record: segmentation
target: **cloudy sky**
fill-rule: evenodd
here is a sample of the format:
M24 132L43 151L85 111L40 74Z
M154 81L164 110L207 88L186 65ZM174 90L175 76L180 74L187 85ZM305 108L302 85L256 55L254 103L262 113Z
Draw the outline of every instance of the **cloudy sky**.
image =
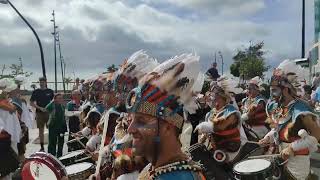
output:
M52 10L55 10L57 23L59 29L62 45L62 53L67 63L67 76L84 78L92 76L105 70L109 64L119 64L132 53L143 48L152 56L161 61L177 54L188 52L195 52L200 55L203 72L209 66L213 59L214 51L221 51L225 61L225 72L232 61L232 57L238 49L248 45L249 41L265 41L265 46L267 63L273 67L278 65L281 60L288 58L295 58L300 56L301 32L301 0L10 0L29 21L39 34L44 47L47 75L49 80L54 80L54 65L53 38L51 34L53 26L50 21ZM32 33L9 5L0 5L0 64L10 64L18 61L18 57L22 57L25 70L32 72L31 80L36 80L41 74L40 55L38 45ZM306 48L310 47L313 42L313 29L314 25L313 0L306 0ZM61 79L60 73L57 78Z

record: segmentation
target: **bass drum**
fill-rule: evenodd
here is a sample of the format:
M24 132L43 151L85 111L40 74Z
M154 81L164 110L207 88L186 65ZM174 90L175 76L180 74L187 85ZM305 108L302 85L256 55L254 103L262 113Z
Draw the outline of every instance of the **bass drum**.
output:
M22 167L23 167L21 172L22 178L24 180L61 180L63 176L64 177L68 175L63 164L56 158L50 154L48 154L44 152L38 152L33 154L28 158L26 158L26 159Z
M199 143L192 145L188 150L189 153L194 161L201 163L204 170L204 174L207 180L220 180L224 179L229 180L227 179L232 179L232 175L226 171L228 169L225 164L214 159L214 156L221 156L221 161L223 158L223 154L215 154L207 150L207 149L203 144Z

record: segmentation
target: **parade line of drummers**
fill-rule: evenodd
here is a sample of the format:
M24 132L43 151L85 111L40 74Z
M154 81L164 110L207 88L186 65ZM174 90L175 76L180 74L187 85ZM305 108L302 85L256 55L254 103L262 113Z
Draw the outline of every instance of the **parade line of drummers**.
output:
M317 151L320 138L320 129L318 116L315 112L316 107L310 98L309 91L303 91L301 78L296 75L302 69L292 62L284 61L274 70L270 82L270 99L265 99L261 94L261 79L257 77L248 81L245 89L240 89L234 79L223 77L212 80L208 91L203 92L205 75L200 72L199 56L192 54L183 54L167 60L160 64L142 50L135 53L123 63L119 69L101 75L94 79L85 81L80 91L75 89L71 95L71 101L65 104L62 94L54 94L52 90L46 88L46 78L40 78L40 88L34 91L30 100L30 105L36 108L36 118L41 148L39 152L34 153L28 157L23 157L29 140L28 130L32 125L33 113L25 100L21 98L19 87L25 80L20 77L13 79L0 79L0 179L46 180L53 179L63 180L93 179L132 180L130 179L159 180L184 179L208 180L241 179L249 180L276 179L317 179L310 167L310 154ZM49 131L47 152L44 148L44 129L46 125ZM68 153L63 156L64 135L68 133Z

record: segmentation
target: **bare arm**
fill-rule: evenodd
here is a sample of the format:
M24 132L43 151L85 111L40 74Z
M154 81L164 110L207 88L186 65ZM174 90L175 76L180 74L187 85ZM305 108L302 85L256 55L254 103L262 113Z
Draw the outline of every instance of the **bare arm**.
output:
M301 118L305 127L306 127L306 129L310 134L310 135L315 137L318 141L319 143L320 137L320 127L317 123L317 118L316 120L313 116L309 115L306 115Z

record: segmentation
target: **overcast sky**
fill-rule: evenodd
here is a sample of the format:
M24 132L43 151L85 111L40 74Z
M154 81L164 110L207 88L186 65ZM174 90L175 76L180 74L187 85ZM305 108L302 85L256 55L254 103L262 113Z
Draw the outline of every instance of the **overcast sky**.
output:
M54 65L53 38L51 34L53 26L50 21L52 10L56 11L56 20L59 28L62 45L62 53L67 63L67 76L74 78L73 71L76 77L85 78L104 71L109 64L119 64L134 52L144 48L150 55L161 61L178 54L189 52L195 52L200 55L203 72L209 66L213 60L214 51L221 51L225 61L225 71L229 71L229 66L232 62L232 57L238 49L248 45L249 41L265 41L265 46L267 63L273 67L278 65L283 59L300 57L301 51L301 0L10 0L29 21L38 33L44 47L47 75L49 80L54 80ZM18 62L18 58L22 57L25 70L35 73L29 80L35 81L42 74L39 49L35 38L32 33L9 5L0 4L0 64L9 64L13 62ZM314 28L313 0L306 0L306 45L307 49L313 44ZM57 78L61 79L60 73Z

